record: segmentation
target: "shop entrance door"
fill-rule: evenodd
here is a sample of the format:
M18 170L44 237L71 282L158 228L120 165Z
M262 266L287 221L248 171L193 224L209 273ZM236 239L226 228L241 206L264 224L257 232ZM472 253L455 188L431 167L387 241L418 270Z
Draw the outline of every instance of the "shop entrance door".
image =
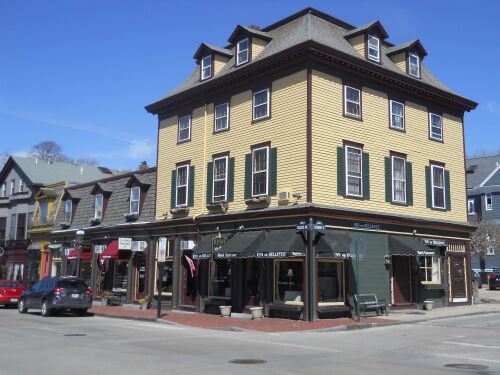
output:
M146 293L146 257L143 255L141 255L136 258L136 280L135 284L136 288L135 299L139 299L143 297Z
M466 283L465 272L465 266L464 259L463 255L450 255L451 271L451 286L452 302L467 302L466 290L465 281Z
M411 257L407 256L392 256L392 265L393 281L392 285L393 289L393 300L394 304L409 304L413 303L412 282L411 261Z
M182 287L181 295L181 299L180 304L186 306L196 306L197 301L196 282L196 275L191 273L190 266L186 258L183 255L181 262L181 283Z

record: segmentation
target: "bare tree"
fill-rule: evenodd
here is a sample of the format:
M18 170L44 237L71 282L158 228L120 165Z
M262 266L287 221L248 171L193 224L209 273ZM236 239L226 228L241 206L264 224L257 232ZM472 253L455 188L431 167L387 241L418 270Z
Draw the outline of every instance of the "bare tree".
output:
M58 160L66 157L62 154L62 147L57 143L53 141L43 141L33 146L30 152L30 155L35 158L42 160L49 160L49 158L53 160Z
M495 222L491 221L483 220L478 226L476 231L472 234L471 239L471 249L472 253L477 253L484 259L488 252L488 250L493 250L497 248L500 244L500 224L496 224Z
M92 158L80 158L82 159L77 159L76 162L77 164L87 166L96 166L98 163L96 159Z

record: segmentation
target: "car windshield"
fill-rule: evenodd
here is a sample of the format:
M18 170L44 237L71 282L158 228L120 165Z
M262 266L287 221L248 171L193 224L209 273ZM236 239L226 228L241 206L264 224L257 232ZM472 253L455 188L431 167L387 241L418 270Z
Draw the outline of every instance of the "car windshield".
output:
M14 281L0 281L0 287L10 287L14 288L21 287L21 285Z
M79 292L83 292L89 288L87 286L83 281L79 280L69 279L65 279L63 280L59 280L58 285L59 288L73 289L77 289Z

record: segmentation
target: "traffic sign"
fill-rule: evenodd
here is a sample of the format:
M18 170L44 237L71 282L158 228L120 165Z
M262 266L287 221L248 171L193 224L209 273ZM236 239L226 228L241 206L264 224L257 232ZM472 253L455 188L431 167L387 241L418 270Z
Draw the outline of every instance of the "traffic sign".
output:
M165 237L161 237L160 239L159 237L158 252L158 260L156 260L160 263L164 263L165 262L167 247L167 240Z

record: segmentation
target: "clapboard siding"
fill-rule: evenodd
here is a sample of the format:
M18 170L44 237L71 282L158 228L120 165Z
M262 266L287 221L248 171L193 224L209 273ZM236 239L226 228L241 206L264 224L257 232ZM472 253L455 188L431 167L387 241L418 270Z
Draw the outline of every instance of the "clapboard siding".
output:
M214 54L213 71L214 76L218 74L224 67L228 61L228 58L225 57L217 54Z
M268 43L264 40L256 37L252 37L252 59L255 59L262 51L266 45Z
M349 40L349 41L355 50L364 58L365 54L365 36L363 33L362 35L358 35L350 39Z
M396 54L392 56L391 57L392 60L398 68L402 70L405 74L407 70L406 63L407 65L406 56L406 52L404 52L402 53Z

